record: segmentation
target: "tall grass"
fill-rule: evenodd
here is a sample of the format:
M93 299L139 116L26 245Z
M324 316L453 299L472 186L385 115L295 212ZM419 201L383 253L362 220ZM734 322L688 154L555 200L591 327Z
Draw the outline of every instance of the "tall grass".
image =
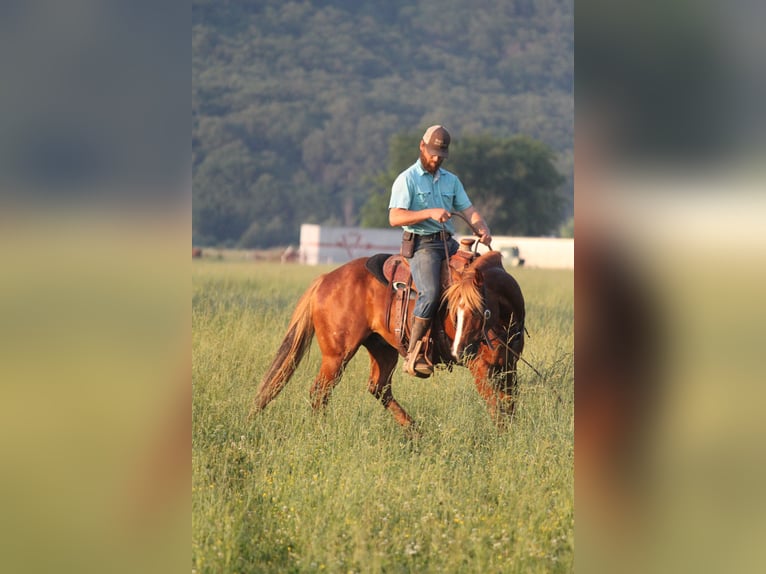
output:
M193 507L192 572L570 572L573 564L573 305L572 272L525 269L513 270L527 298L529 340L524 356L546 377L544 381L522 364L518 409L510 431L496 431L466 369L439 370L428 380L410 378L397 369L392 385L399 401L419 423L420 437L411 440L366 390L369 362L364 349L351 361L325 412L312 413L307 394L321 358L316 344L281 395L253 420L246 420L257 383L274 356L297 298L323 268L203 260L195 263L193 281Z

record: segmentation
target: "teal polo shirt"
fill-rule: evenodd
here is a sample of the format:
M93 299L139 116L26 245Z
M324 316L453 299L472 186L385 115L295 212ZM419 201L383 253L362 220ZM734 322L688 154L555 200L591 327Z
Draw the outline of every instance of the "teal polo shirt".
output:
M399 175L393 183L389 208L400 208L412 211L416 211L432 208L442 208L452 212L461 212L472 205L458 177L446 170L439 168L434 176L425 170L418 159L413 165ZM420 235L432 234L442 230L442 225L434 219L428 219L417 224L409 226L403 226L403 229ZM444 225L449 233L454 234L455 230L452 221L448 220Z

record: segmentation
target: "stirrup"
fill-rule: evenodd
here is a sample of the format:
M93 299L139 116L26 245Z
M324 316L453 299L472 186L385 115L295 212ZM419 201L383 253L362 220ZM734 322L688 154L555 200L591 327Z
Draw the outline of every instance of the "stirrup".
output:
M419 374L425 377L427 377L433 374L434 368L432 363L428 360L427 355L423 354L417 356L414 362L414 370Z
M406 373L412 376L423 378L429 377L433 372L433 367L427 360L425 356L421 351L423 344L423 340L418 340L415 344L414 348L407 355L403 368Z
M429 353L432 349L431 340L428 336L428 330L425 337L421 341L421 346L419 349L419 355L416 360L414 366L414 370L420 374L424 378L432 375L434 371L434 365L429 356Z

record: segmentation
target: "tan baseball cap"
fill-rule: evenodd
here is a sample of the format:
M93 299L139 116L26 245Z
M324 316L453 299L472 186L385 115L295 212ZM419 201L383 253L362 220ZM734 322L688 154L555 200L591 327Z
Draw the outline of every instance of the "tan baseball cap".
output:
M434 125L427 129L422 139L425 144L427 152L432 155L447 158L449 154L448 150L451 139L449 132L442 125Z

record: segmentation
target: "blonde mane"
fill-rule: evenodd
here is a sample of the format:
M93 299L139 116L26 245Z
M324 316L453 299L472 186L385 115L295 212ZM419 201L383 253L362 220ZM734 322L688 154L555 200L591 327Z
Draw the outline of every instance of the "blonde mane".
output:
M479 288L475 280L476 273L475 269L470 268L449 286L445 290L441 299L447 303L447 311L451 318L455 320L460 302L470 312L482 313L484 307L484 300L482 291Z

